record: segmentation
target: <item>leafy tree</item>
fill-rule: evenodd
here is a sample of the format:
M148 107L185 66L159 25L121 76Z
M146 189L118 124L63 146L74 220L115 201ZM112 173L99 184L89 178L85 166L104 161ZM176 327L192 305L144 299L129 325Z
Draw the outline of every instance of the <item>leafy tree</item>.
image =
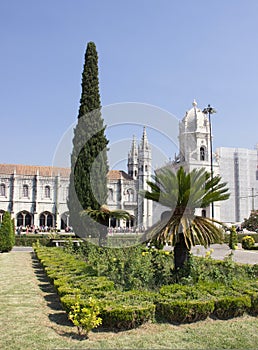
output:
M77 125L74 131L73 146L73 151L71 157L71 169L68 206L70 213L70 221L76 234L80 236L98 235L97 229L92 221L86 215L83 220L80 216L80 212L89 208L97 211L102 205L106 203L107 193L107 180L106 176L108 171L107 156L107 146L108 142L104 134L105 128L101 114L101 107L99 90L98 67L98 57L95 44L89 41L85 55L85 62L82 77L82 90Z
M3 252L9 252L13 248L15 241L15 234L13 221L9 212L6 211L3 216L3 218L0 229L0 251Z
M197 216L194 214L196 208L207 208L212 202L225 200L229 198L229 194L225 183L221 183L221 176L216 176L211 178L210 174L203 169L193 169L190 173L186 173L182 166L176 173L167 168L163 168L159 173L153 176L153 181L146 181L150 187L150 191L145 191L141 193L145 198L157 202L170 209L162 215L161 220L152 226L146 233L144 239L164 244L167 242L174 246L174 257L175 269L182 268L187 260L191 247L196 244L200 244L206 247L213 241L222 239L221 229L216 225L217 221L207 217Z
M243 227L241 228L246 228L247 230L252 231L258 232L258 210L253 210L250 215L248 219L246 218L245 217L244 221L241 226Z

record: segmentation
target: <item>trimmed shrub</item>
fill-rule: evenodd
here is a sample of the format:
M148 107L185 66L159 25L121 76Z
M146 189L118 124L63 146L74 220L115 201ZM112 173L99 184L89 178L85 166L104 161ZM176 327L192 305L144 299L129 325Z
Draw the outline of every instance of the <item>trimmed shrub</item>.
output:
M245 236L244 238L243 236L242 243L242 248L245 249L252 249L255 245L255 241L253 237L249 236Z
M208 301L192 300L158 300L156 304L156 313L157 317L176 324L193 322L206 319L214 310L214 303L212 300Z
M258 316L258 292L251 292L247 295L249 295L251 299L251 306L248 310L248 313L253 316Z
M172 284L174 285L169 285L161 287L159 292L162 297L169 299L173 299L194 300L206 300L210 298L210 296L207 291L204 290L204 288L200 289L198 284L196 285L188 285Z
M14 227L14 223L12 219L11 220L11 215L8 211L4 212L3 219L0 228L0 252L7 252L11 251L14 245L15 241L14 237L15 237Z
M106 306L101 310L100 315L102 319L102 324L104 328L115 330L126 330L130 329L135 328L149 321L153 321L155 314L155 305L151 303L146 302L142 302L138 305L121 305L115 302Z
M223 296L215 300L214 305L215 306L213 314L216 317L220 319L229 319L235 317L241 316L245 313L243 312L250 310L251 306L251 298L246 295L244 296Z

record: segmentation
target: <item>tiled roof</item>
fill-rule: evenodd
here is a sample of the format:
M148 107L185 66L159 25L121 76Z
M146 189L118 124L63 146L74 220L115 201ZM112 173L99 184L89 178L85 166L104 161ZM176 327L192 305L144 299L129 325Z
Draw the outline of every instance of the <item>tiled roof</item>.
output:
M132 180L132 176L131 178L128 174L121 170L110 170L108 173L108 180L120 180L118 179Z
M40 176L57 176L59 173L61 177L69 177L70 173L70 168L66 168L47 166L34 166L30 165L12 164L0 164L0 174L3 174L8 175L12 174L16 171L17 176L18 175L36 175L38 171Z
M34 166L30 165L12 164L0 164L0 174L9 175L13 174L16 170L17 175L37 175L37 171L40 176L57 176L59 173L61 177L69 177L70 173L70 168L66 168L47 166ZM131 177L125 172L121 170L110 170L107 176L108 180L117 180L121 179L128 180L132 180L132 177Z

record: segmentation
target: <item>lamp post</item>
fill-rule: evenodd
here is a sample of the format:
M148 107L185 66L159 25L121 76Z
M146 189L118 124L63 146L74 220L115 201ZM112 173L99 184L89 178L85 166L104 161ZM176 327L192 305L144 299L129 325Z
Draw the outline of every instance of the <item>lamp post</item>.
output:
M213 155L212 140L212 136L211 119L211 114L217 113L216 112L216 110L210 106L210 104L209 103L207 108L204 108L203 113L207 115L208 113L209 121L209 125L210 143L210 160L211 176L211 180L213 180ZM211 206L211 214L213 220L214 218L214 204L212 201ZM213 191L213 188L212 189Z

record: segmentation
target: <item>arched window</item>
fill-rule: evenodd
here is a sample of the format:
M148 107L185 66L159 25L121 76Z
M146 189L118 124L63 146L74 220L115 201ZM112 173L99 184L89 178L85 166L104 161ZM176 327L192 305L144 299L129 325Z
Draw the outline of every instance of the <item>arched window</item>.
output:
M201 213L201 216L205 218L206 216L206 210L204 208Z
M108 199L109 201L113 201L114 200L113 195L113 189L109 188L108 193Z
M28 197L29 191L28 185L23 185L23 197Z
M145 170L147 173L148 169L148 166L146 164L145 166Z
M5 184L1 184L0 187L0 196L5 196L6 194L6 188Z
M134 175L136 178L137 176L137 170L135 170Z
M50 186L45 186L45 198L50 198Z
M21 226L25 227L29 225L30 227L32 224L32 215L28 212L24 211L17 213L17 227Z
M201 161L205 161L205 149L202 145L202 147L200 147L200 159Z
M128 189L126 192L126 201L132 202L134 199L134 193L133 189Z
M45 212L40 214L39 222L40 226L45 228L45 230L47 226L47 229L54 226L53 214L52 214L49 212Z

